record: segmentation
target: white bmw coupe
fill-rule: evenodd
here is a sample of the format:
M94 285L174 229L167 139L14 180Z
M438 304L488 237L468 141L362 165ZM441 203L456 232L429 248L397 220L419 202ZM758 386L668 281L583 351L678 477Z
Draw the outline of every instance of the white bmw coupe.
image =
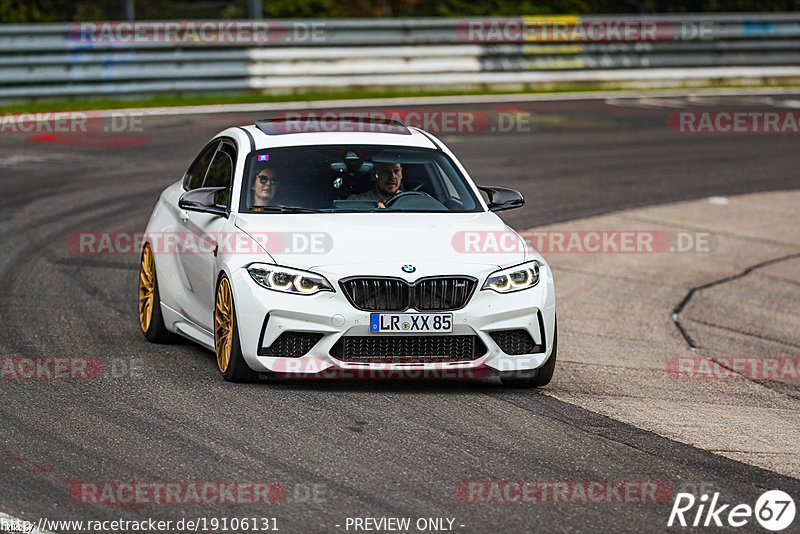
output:
M139 284L139 321L147 340L163 344L178 334L214 351L220 373L228 381L249 381L263 375L286 377L342 377L435 378L497 376L508 386L537 387L550 383L556 363L557 329L553 277L548 263L493 212L523 206L523 195L506 187L477 187L452 152L430 133L392 121L340 117L334 120L312 118L267 120L222 131L201 150L183 177L163 191L149 219L141 253Z

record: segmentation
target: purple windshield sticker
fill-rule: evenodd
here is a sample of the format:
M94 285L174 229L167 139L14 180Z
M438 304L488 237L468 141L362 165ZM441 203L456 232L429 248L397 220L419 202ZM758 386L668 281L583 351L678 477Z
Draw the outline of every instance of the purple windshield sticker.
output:
M258 157L258 161L269 161L269 155L259 155Z

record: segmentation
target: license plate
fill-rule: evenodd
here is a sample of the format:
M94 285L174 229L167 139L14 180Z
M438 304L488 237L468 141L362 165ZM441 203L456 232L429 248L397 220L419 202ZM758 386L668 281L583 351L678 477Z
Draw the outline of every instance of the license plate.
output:
M390 332L401 333L421 333L452 332L452 314L418 314L414 313L410 314L402 313L395 314L377 313L370 313L370 331L374 333Z

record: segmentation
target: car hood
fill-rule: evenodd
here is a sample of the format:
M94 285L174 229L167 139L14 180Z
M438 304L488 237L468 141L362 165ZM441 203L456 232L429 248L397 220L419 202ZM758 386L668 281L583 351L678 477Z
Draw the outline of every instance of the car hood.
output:
M521 263L531 256L521 238L492 212L475 213L346 213L324 214L235 214L234 224L261 244L277 264L305 269L349 265L380 264L391 265L394 272L406 264L417 266L424 265L442 267L455 264L500 268Z

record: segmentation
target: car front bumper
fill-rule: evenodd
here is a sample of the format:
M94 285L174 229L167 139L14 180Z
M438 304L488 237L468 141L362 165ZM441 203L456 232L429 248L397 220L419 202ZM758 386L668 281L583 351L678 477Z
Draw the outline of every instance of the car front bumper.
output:
M440 313L452 313L453 332L445 334L423 334L441 336L476 335L487 349L483 355L471 360L440 362L420 360L413 363L368 363L343 361L331 355L331 349L344 336L387 336L370 332L370 312L356 309L347 299L336 280L330 280L337 291L306 295L287 294L269 290L255 283L244 268L230 274L243 356L250 367L257 372L268 372L288 377L310 377L327 375L345 377L376 377L383 373L389 378L396 376L444 378L457 377L478 377L495 372L530 370L543 366L552 353L555 327L555 298L553 280L549 266L544 266L540 282L532 288L508 294L502 294L480 289L489 272L480 274L478 286L464 309ZM270 346L284 332L311 332L321 334L321 338L305 355L297 357L266 356L263 349ZM496 331L525 329L539 348L537 353L513 355L504 353L490 334ZM401 336L424 335L408 333Z

